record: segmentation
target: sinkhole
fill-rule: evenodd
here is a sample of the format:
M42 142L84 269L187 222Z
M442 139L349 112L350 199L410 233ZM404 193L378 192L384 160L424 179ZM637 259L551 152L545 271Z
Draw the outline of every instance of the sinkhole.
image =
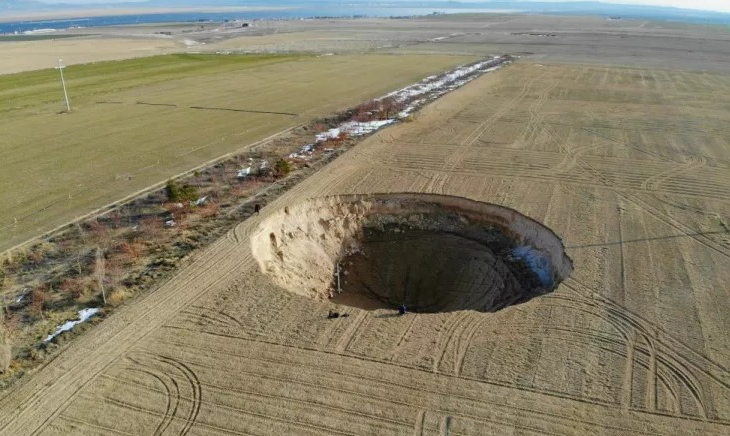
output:
M513 209L458 197L427 194L372 194L317 198L287 207L263 219L251 239L253 253L261 268L276 284L289 291L312 298L365 309L394 309L404 304L410 312L428 313L468 310L493 312L551 292L572 273L572 262L565 253L561 240L547 227Z

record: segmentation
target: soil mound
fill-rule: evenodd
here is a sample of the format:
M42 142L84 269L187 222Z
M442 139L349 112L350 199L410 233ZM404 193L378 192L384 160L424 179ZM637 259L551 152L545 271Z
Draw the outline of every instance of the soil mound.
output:
M264 220L252 238L253 252L261 267L279 285L292 292L323 300L331 298L334 302L368 309L406 307L413 312L440 312L460 310L495 311L550 292L572 272L572 262L565 254L561 241L550 229L512 209L462 198L425 194L379 194L363 196L341 196L310 200L287 209Z

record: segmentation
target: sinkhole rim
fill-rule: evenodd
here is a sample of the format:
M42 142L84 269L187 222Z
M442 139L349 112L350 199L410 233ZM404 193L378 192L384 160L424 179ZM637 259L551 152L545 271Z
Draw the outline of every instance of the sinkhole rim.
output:
M477 253L467 263L466 273L446 273L434 277L429 268L420 269L416 266L392 266L387 262L370 262L377 265L386 265L387 275L380 266L373 272L361 269L358 273L364 283L371 276L381 277L377 287L388 288L395 295L404 275L423 274L422 283L426 283L423 297L445 300L442 307L422 311L427 313L466 310L492 312L554 291L573 272L573 262L567 255L562 241L555 232L543 224L511 208L461 197L416 193L390 193L386 194L342 195L309 199L272 211L262 218L251 237L252 253L261 270L273 283L290 292L317 300L370 310L394 308L392 300L387 304L364 304L361 298L349 299L336 294L334 274L338 264L346 271L348 264L341 263L363 247L365 229L391 229L398 233L399 226L432 235L436 239L445 235L460 237L480 243L491 240L499 242L497 252L491 251L493 247L486 245L483 254L473 244L469 249ZM438 249L433 249L434 258L441 256L439 262L451 262L456 270L464 266L453 258L464 257L457 247L442 255ZM444 289L455 294L474 294L479 303L454 304L441 295ZM471 270L472 263L485 274L496 274L493 281L482 278ZM488 284L480 288L473 288L478 281ZM533 283L536 276L540 284L527 289ZM536 274L531 278L525 267ZM505 241L509 242L509 250L505 252ZM504 294L486 294L487 290ZM501 281L501 292L495 284ZM410 249L422 250L416 245ZM498 302L491 307L489 301Z

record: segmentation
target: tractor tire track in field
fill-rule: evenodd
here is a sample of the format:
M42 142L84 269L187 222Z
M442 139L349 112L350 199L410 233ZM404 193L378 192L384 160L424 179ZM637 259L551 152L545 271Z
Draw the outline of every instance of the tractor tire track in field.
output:
M445 194L445 186L451 172L455 170L465 159L469 151L479 138L483 134L497 121L505 115L527 96L533 84L543 76L539 76L532 79L524 84L519 94L506 104L498 108L498 110L483 121L463 140L457 145L455 145L455 150L448 157L441 167L439 171L432 175L429 183L424 190L425 192L440 193Z
M395 346L392 349L388 355L388 359L392 361L396 359L399 355L401 350L401 346L407 339L411 333L415 324L418 319L418 316L411 316L409 321L405 330L400 334Z
M281 360L281 354L269 356L253 349L246 354L228 351L213 351L218 348L181 342L164 340L162 344L168 344L175 349L184 349L188 353L192 353L190 363L197 367L215 370L217 366L213 360L208 363L201 361L207 353L197 353L193 350L202 346L201 350L209 350L218 355L230 355L236 372L250 375L252 384L262 380L277 380L288 387L293 384L351 395L362 396L367 399L376 399L409 407L415 406L411 401L399 401L392 393L416 390L420 394L437 392L425 386L415 388L395 375L381 378L390 374L378 371L374 372L378 376L362 374L365 369L361 363L352 363L357 366L338 369L331 366L327 368L322 367L322 358L312 360L305 357L316 351L295 347L291 347L248 339L238 338L238 340L260 347L272 346L276 348L285 347L289 352L285 353L287 359ZM482 415L476 416L472 413L430 407L435 412L457 417L461 416L483 422L496 422ZM609 405L585 399L561 395L557 392L535 390L538 392L583 403ZM478 405L484 412L493 410L498 404L485 404L473 397L474 406ZM292 370L282 374L277 371L273 372L272 365L290 368L301 368L301 370ZM554 415L541 411L537 412L546 418L554 416L563 422L567 417L560 415ZM486 381L490 385L501 386L528 391L532 390ZM383 392L376 395L359 391L365 389L369 392L377 386ZM362 358L354 356L341 356L345 359L353 359L353 362L362 361ZM411 368L398 365L398 367L423 372L424 368ZM448 394L440 393L437 395L449 395L463 398L455 393ZM658 434L670 436L670 433L649 433L644 434ZM235 350L246 350L251 347L239 347ZM519 409L535 413L534 409ZM246 361L261 362L260 364L246 363ZM413 421L409 421L408 427L413 428ZM692 416L680 417L692 420ZM559 431L551 434L564 434ZM615 434L628 434L623 431ZM441 382L436 386L444 386ZM712 421L719 423L723 421Z
M472 315L473 320L461 330L454 348L454 375L459 376L463 369L465 362L467 353L474 337L480 330L483 324L487 319L487 315L479 313Z
M449 343L450 343L456 331L460 328L462 323L469 317L469 312L459 312L449 313L443 327L438 336L436 346L434 350L435 354L433 357L432 371L437 374L447 351Z
M687 156L686 158L687 162L684 164L655 175L647 179L642 183L641 188L645 190L656 191L665 182L671 178L676 176L684 172L695 170L700 168L706 165L706 159L701 156Z
M685 224L653 206L643 200L635 194L617 187L615 183L602 172L590 164L580 156L576 156L576 161L577 165L584 173L590 177L595 177L600 183L614 192L620 197L636 206L651 216L679 231L684 235L693 239L708 248L730 259L730 250L705 235L700 234ZM558 145L561 142L546 124L543 129L548 133ZM560 146L563 151L567 153L564 147Z
M547 103L550 93L558 86L558 82L554 81L543 89L539 94L537 99L528 107L529 119L526 124L522 139L523 143L527 143L531 139L537 138L539 134L541 124L543 123L544 117L540 109ZM529 136L526 132L530 131Z
M703 388L697 374L701 375L708 380L718 384L723 389L730 392L730 374L725 370L721 378L696 364L691 364L689 359L676 351L672 346L658 339L656 334L650 332L659 330L656 326L651 326L628 311L606 299L602 298L607 316L617 322L622 324L624 329L628 328L640 337L648 348L633 347L647 357L647 393L645 403L648 410L656 410L656 382L662 383L677 406L679 414L687 414L692 415L691 411L685 411L681 409L680 396L670 379L664 375L669 373L673 379L677 380L690 397L695 405L697 416L707 420L711 409L707 403ZM584 286L574 279L570 279L571 284L566 284L567 289L575 289L572 285ZM663 331L662 336L667 336ZM581 293L576 291L577 296Z
M345 330L337 342L334 346L335 352L341 354L346 352L353 341L357 336L358 331L366 321L368 317L368 312L363 310L359 310L352 321L349 322Z
M648 377L645 402L648 410L657 410L649 392L656 392L656 346L653 340L645 329L637 327L636 323L627 321L627 318L621 315L621 311L611 307L605 307L582 297L580 293L576 292L576 297L558 296L550 297L559 300L563 299L570 302L570 309L583 311L607 322L621 335L625 347L626 365L624 373L621 404L625 408L632 408L634 369L639 362L636 352L644 353L648 359L646 366ZM637 348L637 337L646 343L647 349ZM567 289L574 289L567 285ZM587 307L581 308L582 305Z
M220 274L215 280L207 281L204 286L190 286L201 278L224 266L231 270L234 263L238 263L232 255L235 248L228 245L225 239L221 239L202 253L198 265L186 267L176 276L153 293L149 294L94 329L94 335L85 335L75 340L69 347L76 350L94 349L94 358L90 358L86 353L67 351L38 373L27 383L0 400L0 408L12 402L15 406L12 412L0 418L0 435L17 436L27 434L37 434L67 407L79 392L128 349L169 318L201 296L209 289L229 278L226 274ZM210 257L206 253L216 253Z
M199 325L204 325L234 329L243 329L244 327L241 321L231 315L227 314L222 310L218 310L202 306L194 305L188 309L181 311L180 314L184 316L187 320Z
M426 416L426 410L419 410L416 416L414 427L413 436L425 436L424 429L425 422Z
M245 399L248 404L261 403L268 400L281 406L292 404L298 407L306 407L318 410L324 410L332 414L340 414L357 418L363 418L371 420L378 420L402 427L409 427L411 423L402 421L380 417L334 404L328 404L321 402L313 402L306 398L298 398L294 395L267 390L257 386L262 381L277 380L264 376L259 376L254 373L249 373L244 370L236 369L236 372L242 372L242 379L251 385L247 388L235 387L207 382L202 384L208 392L217 392L225 396L233 396L241 399ZM337 433L342 434L355 434L348 432L339 432L330 428L314 425L310 423L305 423L295 419L287 419L274 415L268 415L260 412L254 414L257 418L275 421L282 421L289 425L307 428L313 428L321 434ZM201 403L213 409L225 409L229 413L252 414L253 411L214 401L204 401ZM195 365L206 369L213 367L200 364ZM317 387L317 384L313 383L309 387ZM135 384L135 381L131 380L127 382ZM146 386L137 384L140 388ZM281 384L285 386L286 382Z
M194 424L200 411L200 407L202 395L202 390L200 382L194 371L188 366L178 360L172 358L149 353L136 353L136 352L126 358L138 366L143 367L145 372L153 374L159 374L158 381L164 376L170 379L176 390L176 396L169 401L175 401L176 404L172 413L166 414L158 429L161 428L161 432L155 432L155 436L161 436L174 418L181 418L184 422L183 427L178 434L180 436L185 436L190 430ZM181 398L180 385L175 376L181 376L190 391L190 410L185 414L178 413ZM173 391L165 386L168 392Z
M124 369L133 372L138 372L152 377L158 381L163 386L166 399L166 408L162 420L155 430L152 436L162 436L172 422L176 415L181 399L181 395L179 387L175 379L166 374L159 374L150 370L133 367L129 367Z
M342 407L336 399L313 402L307 395L289 388L293 383L302 387L329 392L353 393L336 387L339 383L335 377L332 382L324 384L320 381L292 380L275 375L250 369L249 364L239 363L240 357L235 362L231 364L231 368L238 376L236 380L240 383L245 383L245 386L222 384L206 381L201 383L205 390L244 399L247 404L257 404L269 400L281 407L291 403L299 407L311 408L314 416L321 415L321 410L325 409L332 414L340 414L344 416L363 418L374 421L385 422L400 427L406 428L413 427L411 422L373 415L356 408ZM340 434L353 435L357 433L337 431L333 429L294 419L284 419L280 416L260 412L255 414L256 418L277 421L284 421L289 425L315 429L320 434ZM234 413L252 414L252 411L210 400L201 402L211 409L217 409L222 408ZM207 362L197 361L194 357L188 365L205 370L215 370L215 362ZM279 387L265 387L262 383L278 382ZM247 356L241 358L247 360L261 360L256 358ZM149 387L136 382L138 386L149 389ZM280 364L275 360L271 360L271 364ZM411 405L401 404L411 410ZM214 399L222 396L212 395ZM261 368L256 366L252 368Z
M99 434L106 436L107 435L114 434L122 436L140 436L135 434L124 432L112 427L108 427L97 424L80 419L62 415L58 417L62 421L66 421L75 424L75 428L77 426L89 428L94 429L99 431ZM60 434L63 434L69 430L64 428Z

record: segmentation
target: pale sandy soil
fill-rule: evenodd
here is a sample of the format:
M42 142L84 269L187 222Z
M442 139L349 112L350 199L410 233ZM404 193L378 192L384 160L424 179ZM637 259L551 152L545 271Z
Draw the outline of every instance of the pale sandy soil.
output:
M523 62L482 78L430 105L413 122L383 130L304 182L199 254L162 288L130 304L71 344L64 352L0 401L0 435L32 434L327 435L691 435L718 436L730 434L730 308L727 284L730 280L730 201L730 155L725 131L730 83L727 76L588 66L537 65ZM422 192L453 195L508 206L546 225L561 237L574 264L573 275L552 294L493 313L463 311L394 317L392 310L369 311L334 305L281 289L254 258L251 239L266 229L266 220L305 200L341 193ZM348 318L325 320L330 307L349 314Z
M4 74L42 69L55 67L58 59L62 59L66 65L81 64L102 61L124 59L162 54L183 49L183 45L173 39L153 38L144 39L118 38L103 38L85 37L65 39L15 42L0 42L0 74Z

